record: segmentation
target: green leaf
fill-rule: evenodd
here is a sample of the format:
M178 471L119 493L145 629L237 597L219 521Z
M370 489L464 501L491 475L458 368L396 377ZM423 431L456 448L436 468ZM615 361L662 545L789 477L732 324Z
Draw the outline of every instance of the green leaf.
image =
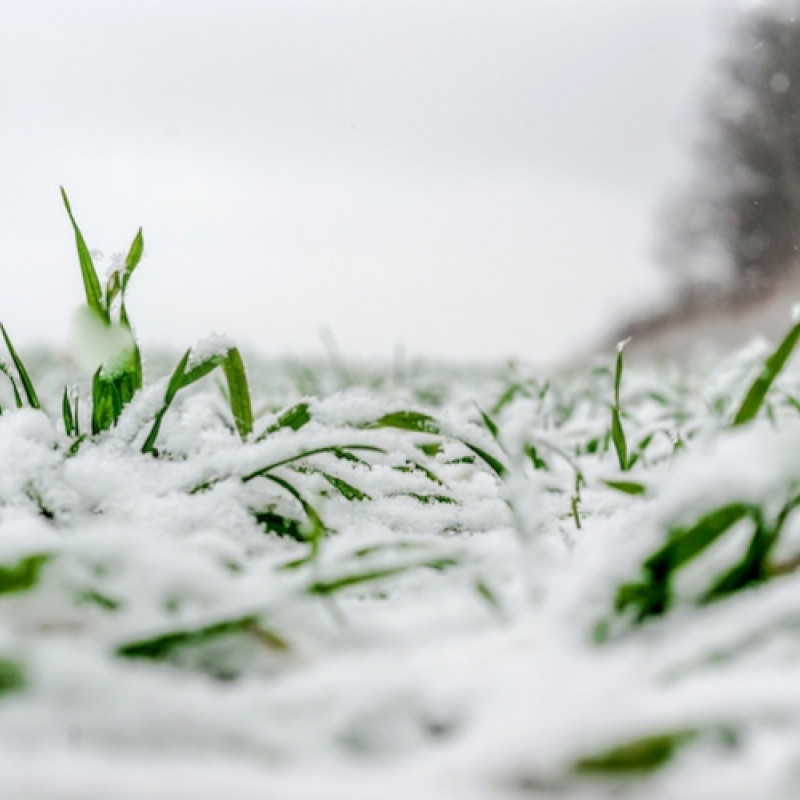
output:
M27 683L25 673L23 667L16 661L5 658L0 658L0 695L20 691L25 688Z
M0 323L0 328L9 353L13 361L19 376L29 406L34 409L42 409L31 380L23 363L12 344L4 326Z
M537 448L532 444L529 443L525 445L524 451L528 458L530 459L531 463L535 470L549 470L549 466L545 460L539 456Z
M460 440L462 443L483 461L501 478L506 474L507 470L505 466L496 458L477 446L465 440Z
M702 602L711 602L765 581L771 577L771 566L768 559L777 541L780 531L780 524L771 529L767 527L760 513L756 516L757 524L748 548L741 561L719 577L702 598Z
M389 427L403 430L434 434L439 434L440 432L438 424L434 418L429 415L413 411L397 411L385 415L376 421L367 426L371 428Z
M187 350L179 361L174 370L167 385L162 406L156 414L150 431L142 447L142 454L150 453L154 451L155 442L158 436L163 419L172 402L178 391L182 388L185 375L185 369L190 357L191 350Z
M762 371L751 385L732 422L732 427L746 424L756 417L764 402L771 385L782 370L794 350L800 336L800 322L796 322L791 328L777 348L765 361Z
M409 474L416 472L423 474L428 480L437 485L441 486L445 486L444 481L440 478L430 469L424 465L408 459L405 464L392 467L392 469L398 472Z
M237 348L232 347L224 354L214 354L202 360L187 370L192 350L186 351L170 377L162 406L157 413L151 430L142 448L143 453L153 452L155 443L165 414L179 391L193 384L212 372L216 367L221 367L227 382L229 403L239 435L243 439L252 432L253 422L252 409L248 384L242 358Z
M694 740L698 734L692 728L645 737L628 742L599 753L579 759L573 766L573 770L578 773L601 774L630 773L650 772L663 766L674 756L676 752Z
M264 479L269 481L281 487L294 498L301 506L309 521L310 531L304 534L303 539L311 544L311 558L314 558L318 552L321 539L327 529L317 510L306 500L302 496L297 488L286 480L278 476L271 474L265 474L260 476Z
M701 553L729 530L736 523L748 517L760 521L760 508L744 503L733 503L718 508L706 514L691 526L671 529L668 534L668 541L644 562L645 579L640 582L627 583L618 588L615 603L616 610L621 613L632 607L636 610L635 619L637 623L654 616L661 616L669 610L671 603L671 584L675 572Z
M21 397L16 381L5 363L0 362L0 370L8 379L12 387L16 408L20 409L24 406Z
M140 227L131 244L125 260L125 267L122 279L121 290L124 296L128 283L133 272L140 262L143 254L144 247L142 227Z
M476 404L476 407L487 429L488 429L495 441L499 441L499 430L497 425L493 419Z
M602 482L607 486L620 492L633 496L643 496L647 494L647 487L643 484L635 481L605 480Z
M45 565L51 561L53 557L50 553L37 553L25 557L11 564L0 564L0 595L23 592L30 590L36 586L40 578Z
M617 345L617 355L614 374L614 400L611 410L611 436L618 459L620 471L628 471L632 465L629 459L627 442L621 420L620 390L624 363L623 353L627 340Z
M320 473L330 485L334 488L348 501L358 501L371 500L370 496L356 487L350 484L342 479L324 472Z
M311 415L309 411L308 403L302 402L290 408L281 414L276 421L257 437L256 442L263 441L267 436L285 428L289 428L295 432L300 429L311 420Z
M519 393L528 394L522 385L518 383L514 383L507 386L507 387L492 408L492 414L497 415L506 405L510 404Z
M274 649L288 650L289 646L282 638L264 629L257 615L248 615L204 626L174 631L154 637L123 644L116 648L116 655L131 659L142 659L159 661L168 659L179 648L205 644L232 634L243 633L255 635L259 640L265 643L269 642Z
M308 538L304 531L305 524L299 520L277 513L272 509L261 511L253 511L252 513L256 522L264 527L265 531L274 533L278 536L290 538L300 542L306 542Z
M617 456L619 465L621 471L627 471L630 465L629 463L626 437L621 422L619 409L612 406L611 413L611 436Z
M64 394L61 400L61 417L64 421L64 432L69 436L76 436L77 432L75 428L75 421L72 415L72 407L69 402L69 390L65 385L64 390Z
M92 390L92 434L95 435L101 432L108 430L117 423L123 407L122 397L115 381L105 378L102 373L102 368L98 368L93 377Z
M437 494L423 494L410 492L405 495L415 499L419 502L426 505L434 503L448 504L452 505L457 504L456 500L445 495Z
M502 605L497 595L483 579L476 579L474 583L474 589L479 596L489 607L494 612L502 615L503 609Z
M670 531L666 545L658 551L645 562L645 567L652 572L658 573L675 571L707 548L737 522L743 519L760 513L759 507L744 503L736 502L718 508L701 517L695 524L684 528L675 528Z
M253 431L253 416L249 388L244 365L238 348L233 347L228 352L221 365L227 382L230 407L238 433L243 441Z
M93 262L92 258L83 236L76 222L65 189L61 187L62 198L74 231L87 305L108 323L110 322L109 312L104 303L101 286Z
M305 458L322 453L332 453L338 455L340 451L347 450L353 451L370 452L384 454L387 452L382 448L370 445L351 444L353 445L334 445L321 447L303 451L255 470L247 474L240 479L244 482L248 482L258 477L264 477L273 470Z
M458 560L451 558L439 558L424 561L365 571L342 576L334 579L314 581L308 588L308 592L313 595L330 596L341 590L355 586L373 582L401 574L413 569L424 568L442 569L458 565Z

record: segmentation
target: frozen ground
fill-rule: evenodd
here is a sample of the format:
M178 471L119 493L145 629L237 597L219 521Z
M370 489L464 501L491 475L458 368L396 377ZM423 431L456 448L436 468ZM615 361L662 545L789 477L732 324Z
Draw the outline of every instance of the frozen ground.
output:
M243 444L231 427L228 408L212 376L166 415L156 457L140 453L145 432L166 386L157 381L135 399L116 428L73 447L60 421L61 366L49 359L32 370L50 413L15 408L5 385L0 418L0 778L7 800L386 799L602 798L787 800L800 796L800 583L800 517L792 513L800 488L800 373L788 369L776 382L757 420L732 430L729 422L768 351L758 344L721 363L625 370L621 385L621 421L632 466L623 473L611 433L614 355L578 369L542 374L518 365L459 371L408 365L390 371L251 364L257 431ZM669 606L636 619L636 606L614 610L619 586L643 581L642 563L669 540L692 529L706 538L673 578ZM756 531L777 532L768 566L738 589L709 596L709 586L749 556ZM697 522L730 507L744 509L718 537ZM319 529L307 521L316 512L328 530L314 546Z

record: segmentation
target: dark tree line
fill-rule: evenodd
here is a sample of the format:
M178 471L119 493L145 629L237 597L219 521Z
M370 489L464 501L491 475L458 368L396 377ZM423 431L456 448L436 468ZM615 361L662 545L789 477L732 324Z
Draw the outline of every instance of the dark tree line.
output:
M769 288L775 280L798 263L800 249L800 0L785 0L749 11L736 28L727 57L723 60L717 86L709 101L706 136L697 152L697 168L694 181L681 196L674 198L667 211L662 256L667 267L676 272L689 298L714 293L744 294Z

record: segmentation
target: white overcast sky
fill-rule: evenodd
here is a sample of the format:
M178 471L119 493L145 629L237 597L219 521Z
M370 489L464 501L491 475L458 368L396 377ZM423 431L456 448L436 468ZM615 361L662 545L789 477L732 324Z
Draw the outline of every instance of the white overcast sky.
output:
M587 343L647 298L662 296L666 283L651 259L656 206L687 177L687 156L724 28L737 14L734 0L134 0L1 0L0 10L0 319L20 343L64 344L82 290L72 239L57 187L65 185L90 246L109 254L125 249L138 226L143 225L147 255L131 285L129 309L142 342L186 346L209 331L224 333L269 355L321 353L320 329L330 330L347 356L389 358L399 343L411 356L553 359Z

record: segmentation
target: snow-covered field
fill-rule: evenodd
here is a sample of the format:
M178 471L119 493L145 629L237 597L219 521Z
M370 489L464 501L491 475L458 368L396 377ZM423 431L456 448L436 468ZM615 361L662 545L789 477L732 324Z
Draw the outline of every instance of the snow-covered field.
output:
M210 375L173 401L150 453L141 452L167 390L167 377L144 385L111 429L88 437L90 400L84 375L76 420L65 433L61 389L76 376L51 356L25 359L45 410L34 410L13 367L21 408L4 378L0 401L0 796L9 800L337 799L602 798L786 800L800 796L800 514L800 372L789 366L777 377L753 421L736 412L771 349L757 344L737 355L710 363L624 367L613 352L592 364L544 373L516 364L471 370L410 364L387 368L248 361L256 424L243 439L237 432L223 385Z

